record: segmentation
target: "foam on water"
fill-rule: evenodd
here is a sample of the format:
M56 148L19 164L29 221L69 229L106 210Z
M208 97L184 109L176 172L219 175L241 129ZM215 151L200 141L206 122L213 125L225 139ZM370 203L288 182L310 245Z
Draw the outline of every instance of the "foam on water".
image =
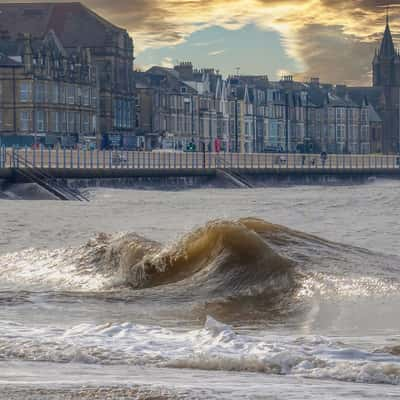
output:
M21 324L6 322L0 323L0 359L32 361L63 362L76 362L86 364L119 365L144 365L161 367L209 370L256 372L323 379L330 379L364 383L381 383L397 385L400 383L400 357L383 352L371 352L358 348L347 347L343 344L324 337L258 337L238 334L229 326L208 317L203 329L188 332L130 323L96 325L90 324L82 324L65 329L46 327L29 328Z

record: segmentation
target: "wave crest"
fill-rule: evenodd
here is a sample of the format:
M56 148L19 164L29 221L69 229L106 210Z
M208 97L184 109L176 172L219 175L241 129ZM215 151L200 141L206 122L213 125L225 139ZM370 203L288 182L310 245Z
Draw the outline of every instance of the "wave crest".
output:
M86 244L79 262L82 265L95 264L101 272L119 271L122 281L136 289L150 288L174 284L184 284L192 286L194 282L205 285L211 290L241 290L270 281L284 276L288 279L293 271L293 262L274 251L260 233L270 232L279 228L259 220L247 220L235 221L214 221L185 235L182 239L171 245L164 247L157 243L132 234L117 237L102 235Z

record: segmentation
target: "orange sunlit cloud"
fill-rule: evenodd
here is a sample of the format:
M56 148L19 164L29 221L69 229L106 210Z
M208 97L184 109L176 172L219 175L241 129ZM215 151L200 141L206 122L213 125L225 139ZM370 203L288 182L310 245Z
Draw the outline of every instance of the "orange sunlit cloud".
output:
M187 0L92 0L84 0L85 4L106 18L127 29L134 37L137 54L147 48L155 48L182 43L194 32L213 26L218 26L230 30L237 30L250 23L257 25L260 29L277 31L281 35L282 44L289 55L297 60L304 70L303 76L320 76L324 81L354 83L368 83L374 49L377 45L383 31L384 17L384 10L376 7L385 2L368 0ZM392 21L393 32L400 30L400 19L393 14ZM393 13L400 12L395 8ZM266 43L266 53L269 45Z

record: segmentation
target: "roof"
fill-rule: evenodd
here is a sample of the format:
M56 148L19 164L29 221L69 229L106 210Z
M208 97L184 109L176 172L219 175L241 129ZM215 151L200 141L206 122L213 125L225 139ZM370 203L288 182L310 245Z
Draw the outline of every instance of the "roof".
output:
M0 67L21 67L22 65L22 58L19 62L17 57L10 57L4 54L0 53Z
M396 54L394 45L392 35L390 30L389 21L387 21L383 39L381 43L379 54L380 57L389 58L394 57Z
M346 92L353 101L358 104L362 104L363 101L366 100L368 104L372 104L375 108L379 105L380 101L380 97L382 96L382 89L379 87L346 87Z
M107 33L119 32L121 33L127 31L117 27L96 14L85 6L78 2L72 2L68 3L0 3L0 29L7 32L13 37L17 37L19 33L29 33L36 37L44 37L47 32L54 30L64 47L75 47L79 46L86 47L101 47L108 40Z
M369 115L369 121L372 122L382 122L382 120L376 111L374 107L370 104L368 105Z
M182 94L182 88L186 89L184 93L187 94L197 94L196 90L177 77L176 71L168 68L158 67L151 67L148 71L144 72L134 72L134 76L137 84L139 83L138 87L142 89L149 88L161 88L169 92L180 94Z

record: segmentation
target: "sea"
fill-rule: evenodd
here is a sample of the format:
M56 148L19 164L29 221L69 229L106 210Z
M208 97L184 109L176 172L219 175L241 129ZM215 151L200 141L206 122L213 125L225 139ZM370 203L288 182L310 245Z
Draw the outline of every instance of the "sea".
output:
M203 188L184 190L86 189L89 202L0 199L0 399L151 399L400 399L400 180L375 180L362 185L272 187L252 189L229 189Z

